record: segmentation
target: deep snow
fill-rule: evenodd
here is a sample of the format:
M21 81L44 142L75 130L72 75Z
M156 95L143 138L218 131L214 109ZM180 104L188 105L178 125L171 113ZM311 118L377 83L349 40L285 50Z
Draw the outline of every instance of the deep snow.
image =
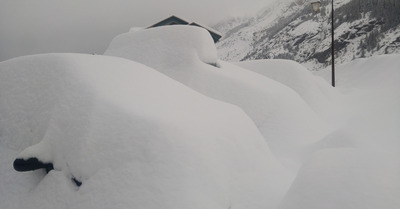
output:
M305 151L309 146L322 138L330 131L330 127L317 115L295 91L284 85L269 78L217 59L215 46L206 30L198 27L176 26L168 26L127 33L115 37L105 54L130 59L148 66L170 77L207 96L236 105L243 109L255 123L274 153L285 165L297 167L301 161ZM198 47L193 43L209 43L204 46ZM213 65L208 63L218 63Z
M400 131L397 126L400 122L400 55L388 55L359 60L337 67L337 87L333 88L318 76L330 81L330 69L324 69L314 75L295 62L280 60L266 60L232 64L219 61L211 37L204 29L186 26L172 26L145 30L133 30L114 39L105 54L110 56L67 54L55 54L28 56L0 62L0 208L233 208L351 208L360 209L377 208L394 209L400 207ZM45 162L53 162L55 169L46 175L44 171L17 173L12 168L13 159L35 157ZM71 178L83 181L78 188Z
M319 151L313 154L300 170L286 197L282 202L281 208L354 208L367 209L380 208L394 209L400 207L400 143L400 131L399 127L400 121L400 70L400 55L387 55L364 59L360 59L338 67L337 74L337 88L343 95L343 105L337 115L337 130L315 146ZM320 72L326 79L330 81L330 67Z
M334 117L335 111L340 100L341 95L322 78L314 75L304 67L298 63L290 60L281 60L260 60L246 61L235 63L236 65L258 73L279 82L297 92L311 108L321 116L325 118L330 118Z
M2 62L0 66L0 107L1 159L5 159L1 165L1 208L58 208L226 208L230 207L251 208L261 208L266 205L276 205L289 185L291 178L270 151L262 136L249 118L237 107L208 98L145 66L125 59L102 56L67 54L52 54L24 57ZM35 157L44 162L53 162L55 170L46 175L40 171L17 173L12 170L12 159ZM77 188L71 178L82 181L82 186Z

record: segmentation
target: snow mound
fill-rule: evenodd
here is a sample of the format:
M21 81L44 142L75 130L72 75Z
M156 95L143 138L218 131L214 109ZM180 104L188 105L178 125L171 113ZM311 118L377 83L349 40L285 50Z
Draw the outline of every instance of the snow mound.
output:
M151 28L143 30L132 30L128 33L122 34L114 38L105 53L106 55L110 55L123 57L129 53L131 57L135 57L135 61L142 63L152 62L152 66L165 67L179 65L184 60L192 60L198 58L203 62L208 64L217 65L217 52L212 38L207 30L203 28L195 26L188 26L177 25L173 26L168 26ZM135 50L130 49L135 48Z
M217 67L206 63L217 61L214 52L213 42L202 30L191 27L180 26L178 27L162 27L155 29L144 30L136 33L128 33L118 36L113 40L105 54L130 59L145 64L203 94L219 100L234 104L242 108L253 120L265 138L274 153L284 161L301 161L301 156L306 147L323 138L329 130L321 119L295 91L277 82L258 74L228 63L219 61ZM203 53L211 53L211 59L206 62L200 57L188 56L186 52L200 51L198 46L191 43L200 43L205 45L208 50Z
M238 107L211 99L200 94L144 65L120 58L101 56L70 54L51 54L24 57L0 62L0 147L1 197L0 208L77 208L256 208L275 207L292 181L271 153L262 136L249 118ZM41 171L18 173L12 170L12 159L27 159L35 157L42 162L51 162L55 168L46 175ZM83 182L79 188L75 181Z
M320 77L314 75L299 63L289 60L279 60L273 59L271 60L258 60L246 61L235 63L236 65L260 74L279 82L289 87L300 95L312 108L315 111L320 115L327 116L332 113L337 103L341 99L339 94L333 87Z

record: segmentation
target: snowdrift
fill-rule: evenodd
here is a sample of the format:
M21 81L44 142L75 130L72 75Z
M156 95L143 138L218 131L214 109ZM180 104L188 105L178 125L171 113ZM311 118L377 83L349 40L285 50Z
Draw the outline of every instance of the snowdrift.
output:
M400 73L399 69L400 63L400 55L394 54L392 55L385 55L373 57L366 59L361 59L339 66L336 75L338 86L338 90L344 93L344 101L345 105L338 116L342 122L342 129L354 129L347 131L357 132L357 137L361 144L368 144L372 147L379 145L391 150L396 147L400 148L400 130L398 126L400 123ZM317 73L326 79L330 78L329 68ZM345 127L349 124L349 128Z
M217 53L214 42L208 31L202 28L195 26L187 26L177 25L175 26L159 27L142 30L131 30L127 33L119 35L113 39L105 53L107 55L125 57L129 55L129 58L133 58L141 63L151 64L152 67L160 68L164 69L169 68L173 69L177 65L187 64L187 62L200 60L202 62L213 65L217 65ZM173 73L172 69L169 73ZM133 51L132 47L136 48Z
M106 55L122 57L147 65L168 76L207 96L239 106L246 112L255 123L265 138L274 153L285 163L294 164L299 163L307 147L321 139L329 132L329 128L321 119L297 93L288 87L269 78L217 59L215 46L208 32L200 27L182 26L166 26L134 32L130 32L118 36L113 40L105 53Z
M311 108L321 116L330 117L332 117L331 113L335 112L335 107L341 99L339 94L330 84L320 77L314 75L299 63L289 60L269 59L271 60L256 60L239 62L235 64L243 68L247 69L265 76L278 82L279 82L297 92Z
M400 202L398 198L400 194L400 170L399 161L400 157L398 153L386 153L382 149L371 150L367 150L360 148L354 148L344 147L333 149L325 149L316 153L303 165L285 198L282 202L281 209L298 208L298 209L317 208L325 208L329 209L342 208L373 209L379 208L392 209L399 208Z
M276 207L291 181L287 173L271 153L261 134L251 120L238 107L208 98L144 65L120 58L101 56L69 54L50 54L17 58L0 63L0 169L1 175L0 208L147 208L255 208ZM27 159L35 157L42 162L54 164L54 169L47 174L41 170L18 174L11 168L14 158ZM79 188L75 181L82 183Z
M317 72L329 81L323 82L293 62L280 60L243 62L235 65L218 60L211 37L202 28L183 26L172 26L142 30L133 30L114 39L106 53L115 57L71 54L53 54L22 57L0 63L0 208L86 208L222 208L246 208L307 209L311 208L398 209L400 205L400 130L398 126L400 122L400 55L389 55L357 60L337 68L337 86L334 90L329 86L330 68ZM12 169L14 159L28 160L33 158L55 167L48 174L42 169L18 174ZM293 171L288 171L280 165L281 161ZM335 105L323 107L333 100Z
M315 145L319 151L315 152L302 166L295 180L280 207L284 209L295 208L301 209L312 208L348 208L371 209L378 208L395 209L400 207L400 154L400 131L398 127L400 123L400 73L399 69L400 63L400 55L384 55L356 61L337 67L337 89L344 93L343 103L336 120L342 122L337 127L337 131ZM330 80L330 68L318 73Z

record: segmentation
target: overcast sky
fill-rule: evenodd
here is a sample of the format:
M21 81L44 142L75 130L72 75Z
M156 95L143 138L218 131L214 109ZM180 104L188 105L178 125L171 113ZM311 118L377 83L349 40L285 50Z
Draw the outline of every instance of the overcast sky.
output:
M121 33L126 32L132 27L145 27L157 22L171 15L177 15L189 21L194 21L209 25L229 17L254 13L276 0L0 0L0 61L18 56L41 53L60 52L103 53L112 38Z

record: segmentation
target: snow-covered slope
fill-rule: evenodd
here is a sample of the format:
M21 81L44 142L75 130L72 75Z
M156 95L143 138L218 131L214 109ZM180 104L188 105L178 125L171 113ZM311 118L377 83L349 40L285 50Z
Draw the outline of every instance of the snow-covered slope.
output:
M17 58L0 63L0 174L0 208L144 208L262 208L281 199L291 180L286 172L270 151L262 136L249 118L238 107L208 98L196 92L144 65L120 58L102 56L67 54L50 54ZM13 172L12 163L15 158L27 160L34 157L44 163L52 163L55 168L46 175L43 171L20 173ZM77 181L83 183L79 188Z
M299 0L288 0L286 1L277 1L272 7L263 10L253 18L240 21L239 25L232 24L228 21L215 25L216 29L222 28L224 32L223 37L217 44L219 56L224 60L231 61L277 58L294 60L301 63L311 70L320 70L331 63L331 23L330 19L331 9L331 1L326 0L321 1L322 5L321 12L314 14L309 1ZM386 1L380 0L372 1L343 0L334 2L335 12L335 54L337 63L345 63L360 57L369 57L373 55L400 53L400 13L399 15L400 5L394 1Z
M241 61L245 55L254 50L254 45L255 39L254 34L260 31L262 31L278 23L279 19L287 18L297 11L301 5L293 3L292 0L284 0L282 1L276 1L275 3L261 11L253 18L248 17L246 18L234 18L217 24L213 27L224 34L222 38L217 44L219 57L223 60L230 61Z
M215 46L206 30L197 27L179 26L169 26L122 34L114 39L105 54L127 58L142 63L159 71L203 94L219 100L234 104L242 108L253 120L263 135L274 153L285 163L299 162L304 151L308 146L324 137L331 130L324 122L295 91L280 83L261 75L217 59ZM203 47L193 48L189 43L203 43ZM214 55L206 59L204 54ZM126 45L120 45L122 41Z
M339 67L337 74L339 80L338 87L344 94L344 105L337 116L340 121L337 131L316 145L320 150L311 156L308 161L304 163L280 208L284 209L293 208L305 209L310 208L354 208L371 209L380 208L395 209L400 207L400 180L400 131L398 127L400 123L400 73L399 69L400 63L400 55L388 55L364 59L360 59ZM320 72L329 80L329 69Z
M327 117L329 118L334 117L335 111L337 109L338 101L341 97L337 91L324 80L322 78L315 76L303 66L293 61L287 60L271 59L273 60L258 60L238 62L237 65L265 76L279 82L297 92L308 104L311 108L321 116Z

